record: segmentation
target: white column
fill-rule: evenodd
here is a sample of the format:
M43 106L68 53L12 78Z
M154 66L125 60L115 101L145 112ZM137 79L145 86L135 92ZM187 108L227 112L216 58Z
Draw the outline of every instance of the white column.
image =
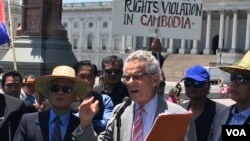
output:
M126 36L124 34L122 37L122 42L121 53L125 53L126 47Z
M250 10L248 10L247 18L246 31L246 36L245 47L245 51L249 51L250 49Z
M101 49L100 44L100 36L101 22L101 17L98 17L97 20L97 27L98 25L97 30L97 35L96 42L94 42L94 46L96 54L97 53L99 53Z
M84 38L85 40L84 32L85 34L84 29L84 18L80 18L80 24L79 22L80 28L80 35L79 39L80 37L79 42L79 49L78 49L81 53L84 49L84 41L85 43Z
M113 46L112 41L113 40L112 37L113 39L112 32L112 28L109 28L109 35L107 49L107 53L111 53L113 49L112 50ZM109 18L109 22L108 25L112 25L112 20L113 19Z
M237 36L237 24L238 20L237 19L238 15L238 11L236 10L234 11L233 22L232 37L232 46L230 52L235 52L236 50Z
M147 37L144 36L143 39L143 48L148 48L147 43Z
M167 52L172 53L174 52L174 48L173 50L174 44L174 40L175 39L171 38L169 40L169 47L167 51Z
M191 52L191 54L197 54L198 52L197 45L198 41L197 40L193 40L193 46Z
M206 34L206 42L205 49L203 51L204 54L210 54L211 51L210 46L211 31L211 11L207 11L207 19Z
M219 37L219 44L218 48L221 50L223 48L223 44L224 34L223 35L224 31L224 11L222 11L224 10L220 11L220 22Z
M165 38L165 43L164 48L166 48L166 50L169 46L169 42L168 38Z
M225 36L224 47L225 49L229 49L230 48L228 42L229 44L229 22L230 18L229 14L226 15L225 26Z
M73 19L74 18L69 18L69 25L67 26L69 26L68 30L69 28L68 33L68 39L71 44L73 44L72 35L73 25L73 21L72 23ZM73 47L72 46L72 48L73 48Z
M163 43L162 40L163 42L162 38L158 37L159 41L160 39L161 45Z
M133 36L127 36L126 39L125 49L127 49L131 50L133 45Z
M136 50L137 40L137 36L133 36L133 42L132 40L133 43L131 51L135 51Z
M185 45L186 45L185 42L187 42L183 39L181 39L181 48L179 50L179 54L185 54L186 52L186 50Z

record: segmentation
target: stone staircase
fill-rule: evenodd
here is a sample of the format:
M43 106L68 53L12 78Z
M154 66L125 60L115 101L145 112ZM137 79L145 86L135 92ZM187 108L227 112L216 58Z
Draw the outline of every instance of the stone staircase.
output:
M165 74L166 78L166 81L171 81L178 82L184 76L186 69L194 65L210 66L209 65L210 63L217 62L217 56L215 55L200 55L182 54L169 54L164 62L163 66L163 70Z
M0 47L0 60L2 60L2 59L8 51L10 49L8 48L4 48Z

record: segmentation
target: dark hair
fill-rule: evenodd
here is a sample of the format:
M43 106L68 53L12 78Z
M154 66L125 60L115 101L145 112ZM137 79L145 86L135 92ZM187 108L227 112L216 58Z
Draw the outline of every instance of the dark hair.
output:
M166 79L165 74L163 70L161 70L161 75L164 82Z
M3 89L4 87L5 82L6 84L6 79L8 76L17 77L20 79L20 83L22 84L23 78L21 74L19 72L15 71L11 71L6 73L2 76L2 81L1 85Z
M178 82L175 87L177 90L177 97L180 96L181 90L182 92L182 87L180 83L181 82Z
M107 64L112 64L112 65L116 63L117 61L119 63L121 68L123 68L123 62L122 58L119 57L115 55L110 55L112 56L108 56L102 59L102 69L104 69L106 63Z
M84 61L80 61L75 64L74 68L76 75L79 71L80 67L85 66L90 66L92 68L93 72L94 75L97 76L97 68L95 64L91 63L91 61L89 60L82 60Z

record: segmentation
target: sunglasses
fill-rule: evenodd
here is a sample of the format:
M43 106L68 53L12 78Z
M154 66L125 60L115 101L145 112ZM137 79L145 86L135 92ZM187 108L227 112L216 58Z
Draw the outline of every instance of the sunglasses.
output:
M49 88L50 91L54 93L61 91L60 90L64 93L66 94L71 93L72 93L74 89L72 87L68 86L62 86L55 84L56 85L51 85Z
M122 73L122 71L123 70L119 69L113 68L115 69L105 69L104 71L106 74L111 75L113 72L116 76L117 75Z
M248 82L250 82L250 78L246 76L238 74L231 74L230 77L231 82L236 82L240 84L250 83Z
M184 81L184 86L187 88L192 88L190 87L196 88L200 88L204 86L206 82L202 81L198 81L191 79L187 79L185 80Z
M21 83L7 83L6 82L5 87L9 88L14 87L20 87L21 85Z
M123 77L126 82L130 80L132 77L132 79L137 81L142 79L143 76L150 75L150 73L145 73L141 74L137 74L129 75L124 75Z

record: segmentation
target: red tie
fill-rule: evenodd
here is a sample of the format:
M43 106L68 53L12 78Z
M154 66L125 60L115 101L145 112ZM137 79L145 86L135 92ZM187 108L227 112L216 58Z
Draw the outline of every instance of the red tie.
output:
M136 114L134 122L133 133L133 137L132 141L143 141L143 121L142 116L143 108L141 107L139 107Z

